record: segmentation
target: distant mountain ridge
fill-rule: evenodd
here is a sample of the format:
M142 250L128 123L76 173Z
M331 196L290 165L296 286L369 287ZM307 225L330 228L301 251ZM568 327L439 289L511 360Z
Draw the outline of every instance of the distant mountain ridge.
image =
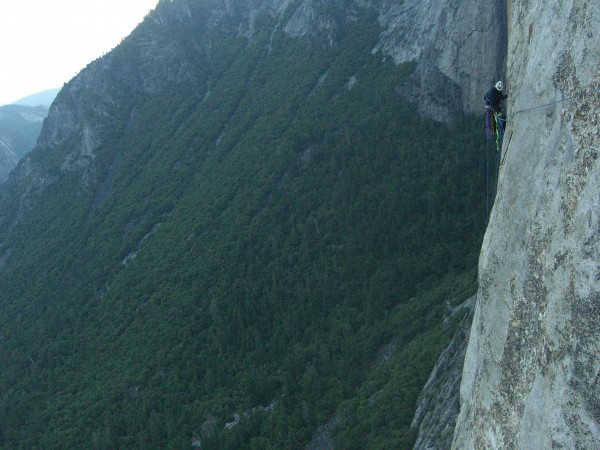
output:
M18 161L30 151L35 145L42 127L43 121L48 113L48 109L42 106L7 105L0 107L0 183L6 180L11 170L17 165Z
M49 108L56 97L61 88L55 88L46 90L27 96L12 103L12 104L30 106L34 107L39 106L43 106Z

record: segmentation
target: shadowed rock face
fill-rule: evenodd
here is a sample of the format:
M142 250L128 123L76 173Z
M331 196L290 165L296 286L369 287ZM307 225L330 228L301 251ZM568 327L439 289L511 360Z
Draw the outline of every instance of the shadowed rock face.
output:
M505 163L500 169L498 193L480 258L479 291L461 385L461 412L455 432L453 449L527 448L598 448L600 440L600 381L598 359L600 352L600 217L598 189L600 182L599 150L600 90L598 31L600 4L594 1L564 2L550 7L542 0L509 4L508 84L509 100L509 126L504 142Z
M482 94L504 73L506 50L506 0L487 0L483 2L474 0L445 0L441 1L421 0L365 2L361 1L304 0L283 28L290 36L297 37L311 35L321 30L327 33L331 45L335 45L335 30L343 20L350 20L363 7L376 8L382 32L379 40L373 48L373 53L381 52L386 57L391 57L395 64L416 63L416 69L411 80L398 86L397 92L402 96L419 104L419 111L424 116L450 123L452 114L479 112L482 105ZM339 14L335 15L318 13L323 6L328 6L327 10L331 12L333 6L338 8Z
M413 61L417 61L417 68L411 82L399 87L398 93L418 103L421 114L445 122L450 121L449 115L455 113L472 113L481 111L483 93L498 79L503 77L505 64L506 46L506 0L477 1L473 0L455 0L431 1L409 0L397 3L385 2L391 6L382 10L379 21L385 28L380 41L375 48L392 57L396 64Z
M452 316L456 314L464 314L463 319L450 344L440 356L426 384L417 401L417 407L411 427L419 427L419 434L414 446L414 450L438 450L450 448L454 429L459 411L459 398L462 368L464 361L472 319L475 297L472 297L453 311Z

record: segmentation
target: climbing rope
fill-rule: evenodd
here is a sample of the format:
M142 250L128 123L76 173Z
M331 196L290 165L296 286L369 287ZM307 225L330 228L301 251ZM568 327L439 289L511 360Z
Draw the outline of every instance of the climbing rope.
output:
M500 163L501 151L504 134L505 121L497 112L493 111L491 107L487 106L485 112L487 144L486 149L486 220L489 220L490 206L490 198L493 204L495 198L497 187L497 180ZM494 161L494 174L492 179L490 181L490 144L493 136L495 136L496 150Z
M489 139L486 148L486 200L486 223L488 223L489 217Z
M542 108L548 106L567 101L580 97L587 94L592 94L596 92L600 92L600 87L593 90L583 90L577 94L572 96L560 99L556 101L536 106L529 108L519 110L514 113L514 115L524 112Z
M504 131L505 121L498 117L497 114L492 112L490 108L486 108L486 134L489 142L494 134L496 135L496 144L497 148L495 166L495 173L493 191L493 198L495 198L499 174L499 170L504 164L509 151L512 138L512 130L510 134L508 142L503 156L502 154L502 144L504 136ZM528 108L520 109L513 114L513 117L520 113L531 111L578 98L586 95L600 92L600 87L593 89L585 89L574 95L551 102ZM486 215L489 219L490 188L489 161L489 144L486 150Z
M511 130L509 137L508 143L503 157L502 157L499 167L503 166L509 151L512 137L512 132Z
M593 89L583 90L575 95L560 99L556 101L547 103L529 108L519 110L514 113L515 116L520 113L534 110L559 103L575 99L584 95L600 92L600 87ZM503 166L510 147L510 141L512 138L512 133L511 133L504 155L501 160L500 166Z

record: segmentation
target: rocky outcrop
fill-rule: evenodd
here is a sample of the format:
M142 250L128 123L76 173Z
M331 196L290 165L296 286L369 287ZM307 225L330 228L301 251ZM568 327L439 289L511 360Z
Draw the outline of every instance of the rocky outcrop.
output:
M141 26L147 28L146 32L132 34L118 47L108 54L92 62L62 88L51 107L34 151L37 155L24 157L8 181L12 186L18 186L24 192L18 214L19 218L35 201L37 193L57 179L57 173L81 172L82 186L93 184L98 181L93 163L102 144L101 135L108 130L120 130L119 118L123 110L127 110L129 99L138 96L158 95L174 84L188 82L193 85L197 81L194 74L193 62L198 56L169 37L165 29L171 25L179 25L176 20L182 21L186 18L179 13L185 2L177 2L181 8L160 8L160 3L155 12L148 16ZM135 120L136 110L131 108L130 123ZM49 176L50 171L56 175ZM196 92L200 96L204 93Z
M598 363L600 348L600 217L598 190L600 183L600 85L598 31L600 5L597 1L562 2L551 5L540 0L510 3L508 56L509 124L503 148L505 161L500 170L498 192L480 257L479 291L461 385L461 411L455 432L453 449L546 449L551 448L600 449L600 371Z
M417 401L417 408L411 426L419 428L419 434L414 446L414 450L441 450L450 448L452 441L453 431L459 411L459 396L461 376L468 340L468 336L472 321L475 298L473 297L452 312L452 316L460 314L464 316L450 344L440 356L426 384Z

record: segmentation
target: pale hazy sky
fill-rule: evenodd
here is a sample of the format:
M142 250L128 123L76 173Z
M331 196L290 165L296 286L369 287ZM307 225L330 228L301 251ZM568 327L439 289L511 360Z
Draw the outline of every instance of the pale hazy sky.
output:
M60 88L90 62L112 49L140 23L146 14L156 6L158 0L0 0L0 105L8 104L26 96L48 89Z

